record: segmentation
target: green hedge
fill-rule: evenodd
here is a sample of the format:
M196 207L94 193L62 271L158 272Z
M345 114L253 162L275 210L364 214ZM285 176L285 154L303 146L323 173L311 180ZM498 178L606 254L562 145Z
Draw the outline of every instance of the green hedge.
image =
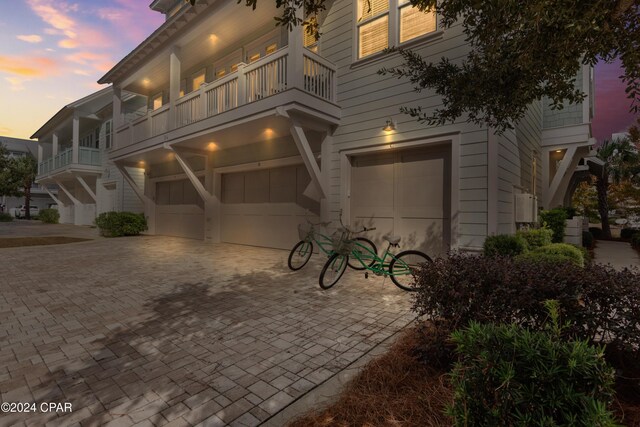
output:
M107 212L101 214L96 218L95 223L100 230L100 235L107 237L116 237L137 235L146 230L147 230L147 224L144 215L130 212Z
M14 220L13 216L8 213L0 213L0 222L10 222Z
M603 348L591 346L585 341L563 341L559 332L557 306L553 322L547 331L534 332L516 325L503 325L472 323L467 327L451 334L459 358L450 376L454 392L454 403L446 409L456 426L613 426L617 424L608 408L613 399L614 370L605 362Z
M59 211L55 209L44 209L40 211L38 216L41 221L45 223L53 224L57 224L59 222L60 216Z
M515 235L497 235L493 236L490 236L485 239L483 252L485 256L516 256L527 251L527 242L523 237Z
M631 237L631 246L636 249L640 249L640 232L638 232Z
M622 228L621 230L620 237L623 239L629 239L635 234L639 232L640 232L640 230L639 230L635 228Z
M569 260L575 264L582 267L585 263L583 252L577 247L570 244L562 243L554 243L535 249L531 254L541 254L558 257L563 257Z
M552 243L553 233L552 229L546 228L540 228L538 229L533 229L521 231L518 232L517 235L523 238L527 243L528 248L532 250L540 247L548 245Z
M564 236L564 232L566 225L566 219L568 218L566 209L562 208L555 208L557 209L546 210L540 212L540 219L542 226L550 228L553 232L552 242L556 243L562 243Z
M592 233L588 231L583 231L582 234L582 246L588 249L592 249L594 246L594 237Z

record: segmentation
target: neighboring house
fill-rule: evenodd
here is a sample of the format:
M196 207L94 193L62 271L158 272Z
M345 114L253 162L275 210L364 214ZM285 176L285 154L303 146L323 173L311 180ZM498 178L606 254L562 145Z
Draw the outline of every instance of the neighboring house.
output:
M0 144L7 148L9 157L22 157L28 155L35 157L37 156L38 144L34 141L22 139L0 136ZM47 188L38 184L33 183L31 190L30 206L36 206L40 210L45 209L56 203L49 193L55 195L58 189L54 186ZM25 204L25 197L14 197L0 196L0 205L3 205L4 212L11 212L11 210L21 205Z
M199 0L194 8L181 0L153 0L151 8L167 15L164 23L98 81L113 84L113 136L109 157L143 202L150 233L288 249L297 241L297 224L306 217L336 221L342 215L346 223L377 227L370 235L380 243L383 234L401 235L403 248L420 248L432 255L451 249L479 250L487 235L514 232L518 223L535 221L536 204L547 209L564 203L576 169L589 163L593 101L593 71L586 66L577 81L589 94L586 102L554 112L538 101L514 129L498 136L489 128L466 123L463 117L454 124L429 127L399 113L399 106L439 107L441 100L430 91L416 93L409 82L376 74L380 68L401 65L399 54L382 52L388 46L410 47L427 58L460 58L469 51L461 26L442 31L433 13L422 13L403 0L333 0L319 19L321 39L317 42L297 26L290 31L274 25L273 17L279 13L273 2L259 2L256 10L238 5L236 1ZM144 168L144 185L130 171Z
M113 130L111 117L113 90L109 87L65 106L43 125L31 138L38 138L38 171L37 182L43 185L57 185L59 190L57 195L52 195L56 201L60 214L60 222L81 225L91 225L99 213L110 211L121 210L143 212L142 204L120 173L106 155L113 145ZM137 184L142 186L144 182L143 169L131 168L129 172ZM126 102L135 102L135 96L129 96Z

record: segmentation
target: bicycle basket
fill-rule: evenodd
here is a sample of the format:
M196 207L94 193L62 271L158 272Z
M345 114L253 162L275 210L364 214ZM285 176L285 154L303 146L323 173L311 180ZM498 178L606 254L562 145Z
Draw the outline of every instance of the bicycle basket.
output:
M307 223L302 223L298 225L298 231L300 240L307 242L311 241L313 237L313 227L311 224Z
M332 243L333 251L339 254L344 255L349 255L353 249L354 245L354 241L349 239L349 233L345 231L336 231L332 236Z

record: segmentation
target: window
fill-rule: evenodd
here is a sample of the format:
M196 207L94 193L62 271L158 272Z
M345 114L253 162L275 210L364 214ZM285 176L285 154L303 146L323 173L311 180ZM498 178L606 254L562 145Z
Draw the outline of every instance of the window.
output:
M308 49L316 53L318 52L318 45L314 35L308 33L307 28L310 26L306 24L303 30L303 46ZM311 20L315 21L315 17L312 17Z
M389 46L389 0L358 0L358 19L357 23L358 39L358 57L362 58L381 51Z
M153 110L155 110L163 106L163 97L162 93L159 93L152 98L152 106Z
M112 121L110 120L105 122L105 141L106 149L110 149L112 146Z
M266 50L266 55L268 55L274 53L277 49L277 43L274 43L267 46L265 52Z
M232 66L231 64L230 71L231 73L236 72L238 69L238 64L233 64Z
M403 43L436 30L436 17L434 11L421 12L417 7L413 7L408 0L399 0L400 31L399 42Z
M249 63L252 63L260 59L260 53L256 53L254 54L249 56Z
M417 8L412 6L409 0L358 0L357 23L357 59L363 58L382 51L391 45L401 44L432 32L436 31L436 16L435 11L422 12Z
M216 79L218 79L224 77L226 75L226 71L225 69L221 69L216 72Z
M206 83L205 78L205 71L204 69L200 71L193 75L192 80L192 91L199 90L200 86Z

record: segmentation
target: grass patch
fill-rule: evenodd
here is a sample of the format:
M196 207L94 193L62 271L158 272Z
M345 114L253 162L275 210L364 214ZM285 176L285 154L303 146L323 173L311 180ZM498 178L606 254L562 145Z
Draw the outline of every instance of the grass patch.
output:
M420 336L415 328L410 328L395 342L388 352L368 363L357 376L348 383L336 402L327 407L310 412L291 422L288 427L353 426L451 426L451 420L443 414L444 406L452 401L452 393L446 382L445 370L434 369L418 361L415 350L419 345Z
M0 238L0 248L9 248L29 246L56 245L80 242L92 240L92 239L79 238L59 236L47 236L43 237L24 237Z

